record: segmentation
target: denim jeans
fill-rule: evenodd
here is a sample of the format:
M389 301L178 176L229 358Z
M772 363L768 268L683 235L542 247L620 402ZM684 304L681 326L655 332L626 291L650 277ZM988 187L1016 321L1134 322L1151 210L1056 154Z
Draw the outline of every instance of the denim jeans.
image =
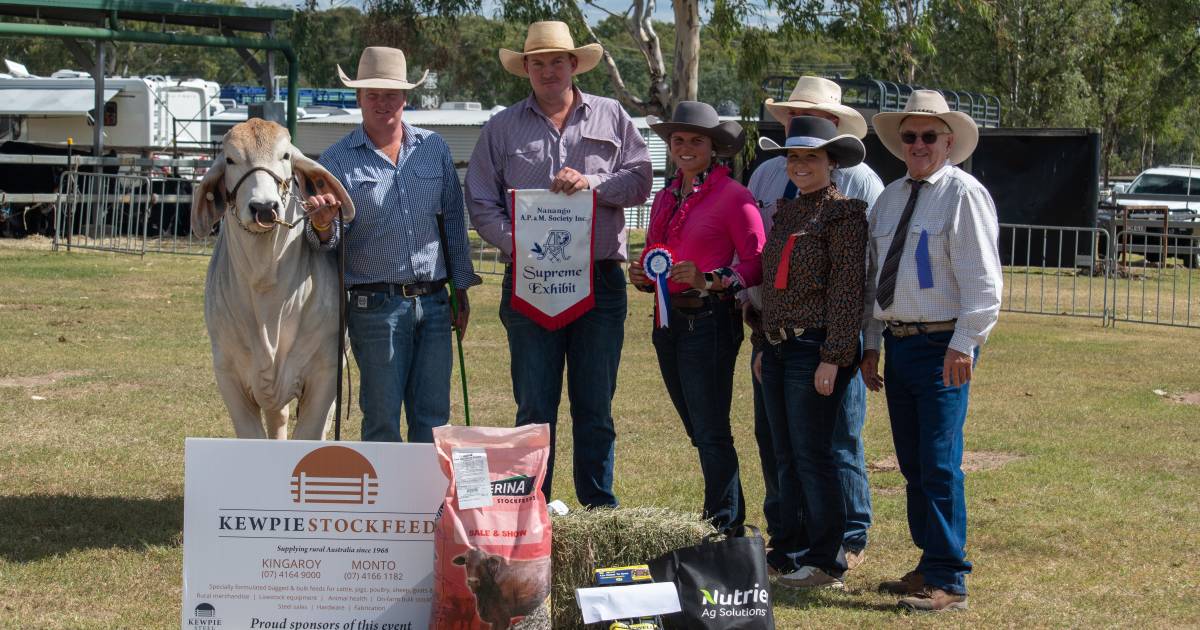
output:
M618 502L612 491L616 436L611 411L623 341L627 304L624 272L616 261L597 261L594 267L594 307L567 326L553 331L548 330L511 308L511 268L505 273L499 317L506 328L511 358L511 376L517 408L516 424L549 423L551 428L551 454L543 488L546 499L552 499L557 419L565 364L574 445L573 470L576 497L583 507L614 507Z
M804 336L765 348L762 366L762 390L773 441L778 472L781 524L779 533L772 536L773 549L768 561L781 570L815 566L834 576L841 576L846 568L844 557L840 552L846 525L846 509L834 456L833 435L842 398L857 366L838 368L833 393L829 396L820 395L815 389L814 376L820 362L819 350L824 339L824 331L807 331Z
M415 298L383 292L353 290L347 312L347 325L352 349L360 371L360 406L363 414L362 441L402 441L399 420L402 406L408 423L408 441L432 443L432 428L448 423L450 411L450 380L452 364L450 310L447 292L443 291Z
M953 331L896 338L885 332L886 361L884 367L885 389L898 463L906 481L908 523L913 543L923 551L917 569L927 584L957 594L966 594L965 577L973 565L965 559L967 517L962 469L963 431L968 405L969 383L957 387L942 385L944 357Z
M750 376L752 386L754 413L754 430L764 482L764 491L763 512L768 536L773 537L781 532L781 522L778 475L770 424L767 415L761 383L754 377L752 369ZM751 358L752 367L761 350L752 347Z
M854 369L854 374L849 382L838 413L833 435L834 456L846 506L846 528L843 538L843 545L847 550L860 551L867 546L868 530L872 522L872 508L862 435L866 414L866 388L860 372Z
M832 438L836 465L846 505L846 528L842 544L847 550L860 551L867 546L868 539L867 531L872 523L872 509L862 436L866 412L866 388L860 373L856 371L849 383L840 409ZM773 443L760 383L751 375L754 404L754 428L763 475L765 492L763 510L768 534L773 537L780 528L780 503L778 495L778 476ZM751 355L751 366L760 351L754 348Z
M704 308L682 310L671 308L668 328L654 327L652 337L664 383L692 445L697 449L704 483L703 515L720 531L741 526L745 519L745 507L739 473L739 464L731 429L730 412L735 364L744 334L740 319L730 300L710 299Z

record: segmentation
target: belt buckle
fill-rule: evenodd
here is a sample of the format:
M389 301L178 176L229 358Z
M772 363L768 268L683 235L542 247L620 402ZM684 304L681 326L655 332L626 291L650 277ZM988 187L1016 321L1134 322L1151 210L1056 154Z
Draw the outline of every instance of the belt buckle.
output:
M785 339L785 329L780 327L776 336L775 331L764 331L764 334L771 345L776 346L780 345Z
M897 321L888 322L888 327L893 336L897 338L904 338L909 336L908 330L908 326L901 322Z
M420 293L410 293L410 287L415 287L416 287L416 283L411 283L409 284L401 285L401 295L405 298L412 298L419 297ZM413 289L415 292L415 288Z

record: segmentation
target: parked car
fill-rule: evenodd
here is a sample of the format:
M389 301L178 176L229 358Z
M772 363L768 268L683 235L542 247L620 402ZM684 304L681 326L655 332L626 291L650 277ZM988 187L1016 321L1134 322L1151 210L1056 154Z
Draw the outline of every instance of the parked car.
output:
M1167 209L1167 221L1193 223L1195 227L1172 227L1168 229L1167 247L1174 249L1200 246L1200 238L1171 238L1171 236L1184 237L1200 237L1200 166L1171 165L1147 169L1139 174L1130 184L1114 184L1112 204L1097 216L1103 221L1116 220L1119 224L1125 216L1134 221L1163 221L1163 208ZM1130 245L1146 245L1145 258L1150 262L1160 262L1162 255L1157 249L1162 243L1162 228L1151 224L1138 223L1131 225L1117 225L1117 230L1146 236L1132 236L1127 240ZM1200 266L1200 253L1188 253L1174 253L1186 267Z

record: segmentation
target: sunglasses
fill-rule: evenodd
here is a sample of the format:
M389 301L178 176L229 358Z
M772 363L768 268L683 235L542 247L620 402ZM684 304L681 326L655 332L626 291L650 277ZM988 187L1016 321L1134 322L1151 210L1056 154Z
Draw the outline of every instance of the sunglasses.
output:
M938 136L951 134L948 132L939 132L927 131L919 135L914 132L901 132L900 137L903 144L910 145L915 143L918 138L926 145L932 145L937 142Z

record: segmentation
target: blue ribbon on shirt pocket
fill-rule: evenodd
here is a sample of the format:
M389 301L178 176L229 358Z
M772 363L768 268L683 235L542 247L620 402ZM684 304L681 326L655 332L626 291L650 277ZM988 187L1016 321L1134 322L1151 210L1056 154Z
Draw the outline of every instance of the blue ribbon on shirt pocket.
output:
M928 232L922 228L915 253L919 286L922 290L932 288L934 284L929 251Z

